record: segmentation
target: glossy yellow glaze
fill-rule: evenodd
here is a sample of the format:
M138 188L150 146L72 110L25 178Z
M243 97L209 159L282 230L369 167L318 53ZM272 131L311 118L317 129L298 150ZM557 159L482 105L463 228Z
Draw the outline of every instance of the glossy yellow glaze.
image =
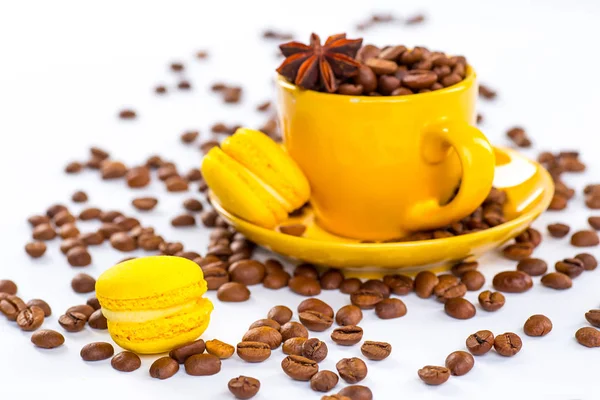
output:
M302 222L308 226L303 238L279 233L276 229L265 229L236 217L223 209L216 197L211 193L212 202L219 214L251 240L275 252L291 258L326 266L344 268L356 274L366 273L368 277L375 271L398 269L408 273L425 268L446 268L457 262L465 259L476 258L486 252L498 247L524 230L549 206L554 190L552 179L546 170L536 162L529 160L513 150L495 148L496 160L494 186L507 191L508 200L504 212L510 220L502 225L476 233L448 238L414 242L382 243L369 244L333 235L314 223L314 214L310 208L300 217L291 218L283 224Z
M456 85L434 92L405 96L348 96L303 90L278 77L278 105L285 146L288 152L301 168L311 185L311 203L320 226L335 234L358 239L381 240L403 237L410 230L429 229L446 225L471 213L483 200L491 188L494 169L494 154L485 136L475 127L477 88L475 72L469 67L466 79ZM446 205L459 185L460 189L457 196Z

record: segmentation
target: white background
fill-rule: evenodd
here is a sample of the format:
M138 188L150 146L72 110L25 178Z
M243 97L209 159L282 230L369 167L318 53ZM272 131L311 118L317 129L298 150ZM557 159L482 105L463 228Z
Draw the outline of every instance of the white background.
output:
M207 139L210 125L218 121L259 126L266 117L254 111L255 105L271 96L276 44L260 39L261 30L268 27L289 30L304 42L312 30L324 36L343 31L356 38L355 24L377 10L405 16L424 11L429 19L422 26L383 25L363 34L367 43L421 45L467 56L482 80L500 91L496 102L479 104L486 120L481 129L497 144L507 144L503 132L516 123L526 127L538 150L581 149L589 168L585 174L566 178L578 191L567 212L546 214L534 224L544 232L548 222L562 221L583 229L591 211L584 209L581 188L598 177L600 167L597 155L600 58L596 41L600 36L600 3L592 1L543 1L505 0L501 2L461 1L219 1L126 2L122 1L85 2L13 1L0 4L0 217L0 277L16 280L22 298L44 298L55 311L43 326L61 331L56 319L69 306L84 302L87 296L73 293L70 278L80 270L69 267L54 240L42 260L30 260L22 250L31 233L25 218L34 213L42 213L51 203L64 202L76 213L81 207L70 204L70 194L79 188L88 192L91 205L126 211L153 226L168 239L183 241L188 249L204 252L208 231L202 228L174 230L167 221L181 210L181 201L190 194L167 194L160 182L134 193L121 182L103 183L94 171L66 177L62 171L67 161L86 158L89 145L100 145L131 166L155 152L175 161L185 170L200 163L198 150L180 144L178 135L185 129L200 129ZM372 388L376 399L506 398L596 399L600 350L583 348L574 341L575 330L587 324L582 314L599 305L600 270L582 275L568 292L555 292L537 284L527 294L507 295L507 305L497 313L479 312L471 321L455 321L445 315L439 302L419 300L414 294L403 298L409 314L399 320L381 321L368 311L362 323L366 340L388 341L394 346L391 358L381 362L368 362L369 375L362 383ZM256 399L320 398L306 383L292 381L280 370L281 352L277 350L267 362L252 366L235 357L223 362L222 372L212 377L190 377L182 371L166 382L149 378L148 368L155 357L143 357L143 367L129 375L112 370L110 362L86 363L79 358L79 349L88 342L110 340L107 332L89 330L66 335L66 345L53 351L37 350L14 324L0 320L0 398L132 398L212 399L229 398L227 380L242 373L260 379L263 387ZM523 322L532 314L544 313L554 321L554 329L546 338L523 337L523 350L511 359L493 353L477 358L474 370L439 387L427 387L417 377L417 370L425 364L442 364L448 352L463 349L466 336L479 329L522 334ZM242 304L215 303L212 324L203 336L237 344L250 322L263 317L273 304L286 304L294 309L302 299L287 290L271 291L252 286L252 300ZM195 88L188 93L174 91L161 98L153 94L155 84L177 82L167 64L181 59ZM243 104L226 107L208 88L215 79L244 85ZM534 255L553 263L578 251L565 241L547 238ZM125 256L105 246L92 248L93 264L84 271L95 276ZM341 357L360 356L359 347L337 348L325 333L314 335L328 342L330 352L320 369L333 369ZM132 197L157 193L161 202L152 214L137 214L129 204ZM495 273L515 265L491 253L480 261L489 284ZM118 120L115 113L124 105L136 108L140 118L132 122ZM324 292L320 297L336 308L348 303L348 297L337 292ZM194 52L206 48L212 56L205 63L193 59ZM93 230L93 224L79 224L83 231ZM468 293L467 298L475 302L477 293Z

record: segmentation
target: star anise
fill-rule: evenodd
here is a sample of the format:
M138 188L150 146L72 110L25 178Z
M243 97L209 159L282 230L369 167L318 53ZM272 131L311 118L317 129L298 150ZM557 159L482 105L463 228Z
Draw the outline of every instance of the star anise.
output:
M363 39L346 39L346 34L339 34L328 37L324 45L322 45L319 36L312 33L309 46L295 41L280 45L281 51L286 58L276 71L284 77L302 88L316 90L323 89L327 92L331 93L336 92L339 80L356 75L360 64L355 58L357 52L361 46Z

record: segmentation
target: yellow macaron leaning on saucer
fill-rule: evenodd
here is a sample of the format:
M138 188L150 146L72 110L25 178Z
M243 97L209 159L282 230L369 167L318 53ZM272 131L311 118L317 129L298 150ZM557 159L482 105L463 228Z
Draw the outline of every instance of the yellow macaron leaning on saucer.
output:
M96 295L102 308L102 312L108 321L108 328L112 338L120 347L142 354L151 354L165 352L177 346L196 339L205 331L209 323L213 305L210 300L202 297L208 288L202 272L196 263L181 257L165 256L151 256L125 261L105 271L98 279L96 285Z
M299 208L310 199L310 187L308 181L296 163L285 151L282 147L262 132L241 127L235 134L225 139L219 147L212 148L204 158L201 169L205 181L219 200L222 206L230 212L248 221L266 228L273 228L281 222L287 219L289 213Z

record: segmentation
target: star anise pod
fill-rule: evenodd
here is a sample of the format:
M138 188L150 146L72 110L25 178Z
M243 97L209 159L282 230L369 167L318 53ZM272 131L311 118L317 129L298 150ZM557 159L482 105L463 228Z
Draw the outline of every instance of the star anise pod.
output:
M280 45L281 51L286 58L277 70L277 72L300 87L307 89L318 90L322 88L327 92L332 93L337 91L338 81L356 75L360 64L355 58L357 52L362 44L362 39L346 39L346 34L339 34L328 37L323 46L319 37L314 32L311 36L309 46L295 41Z

